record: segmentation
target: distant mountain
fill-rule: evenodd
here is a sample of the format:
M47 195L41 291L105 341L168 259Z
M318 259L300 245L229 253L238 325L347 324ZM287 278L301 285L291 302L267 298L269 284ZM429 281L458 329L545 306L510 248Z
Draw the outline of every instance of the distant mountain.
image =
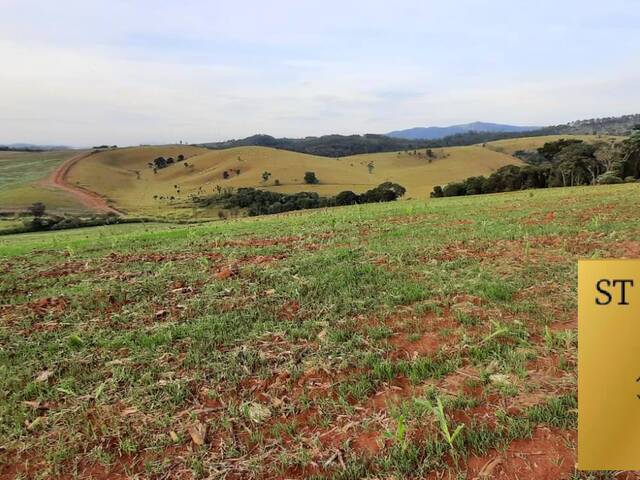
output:
M66 150L71 149L67 146L55 145L42 145L27 143L13 143L11 144L0 144L0 150L5 151L41 151L62 150Z
M357 154L458 146L470 145L503 139L551 135L578 134L606 134L627 135L635 124L640 124L640 114L615 117L577 121L562 125L542 127L528 126L519 126L481 122L443 127L416 128L391 132L385 135L376 134L354 135L328 135L316 137L294 138L278 138L268 135L260 134L241 139L195 144L212 149L223 149L244 146L262 146L328 157L339 157Z
M537 130L541 127L529 126L519 126L482 122L473 122L473 123L454 125L446 127L419 127L402 130L393 131L386 134L388 137L416 140L432 140L441 139L449 136L471 132L506 132L513 133L528 132Z

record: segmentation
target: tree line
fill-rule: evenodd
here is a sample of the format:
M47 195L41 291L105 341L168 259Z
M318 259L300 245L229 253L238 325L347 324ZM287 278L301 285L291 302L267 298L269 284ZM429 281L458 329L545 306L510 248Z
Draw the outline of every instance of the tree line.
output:
M600 142L589 144L577 139L562 139L552 142L548 142L534 152L515 152L528 164L523 166L511 165L502 167L487 177L483 176L470 177L462 181L434 187L430 197L442 197L504 192L526 189L621 183L637 181L640 177L640 126L636 126L628 138L620 142Z
M550 134L549 130L536 130L529 132L469 132L452 135L441 139L433 140L405 139L376 134L354 135L329 135L317 137L308 137L300 139L288 138L277 138L267 135L256 135L242 139L221 142L200 144L201 146L212 149L224 149L245 146L262 146L333 158L360 154L402 151L411 151L419 149L470 145L497 140Z
M337 206L361 204L393 201L403 196L407 190L402 186L391 182L385 182L361 194L357 194L352 191L344 191L333 197L322 197L314 192L301 192L293 194L287 194L250 188L240 188L235 191L228 190L217 196L196 198L196 202L203 207L218 205L225 209L246 209L249 216L281 213L289 211Z

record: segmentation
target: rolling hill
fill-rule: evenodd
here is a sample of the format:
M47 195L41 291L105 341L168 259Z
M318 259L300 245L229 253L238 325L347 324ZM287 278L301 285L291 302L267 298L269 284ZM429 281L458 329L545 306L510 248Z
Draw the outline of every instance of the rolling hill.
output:
M336 135L310 136L302 138L276 138L269 135L260 134L244 138L224 141L204 143L197 145L217 150L238 147L255 146L268 147L315 155L335 158L345 156L366 153L388 152L434 146L425 141L400 139L378 134L352 135Z
M166 146L162 147L140 147L103 151L89 156L76 164L69 172L67 180L70 184L95 192L109 200L113 206L128 213L151 215L185 214L184 207L193 207L189 200L190 195L213 194L219 188L253 187L286 193L313 191L323 196L331 196L345 190L363 192L385 181L394 181L407 187L407 198L425 198L434 186L474 174L487 174L502 166L521 162L509 155L478 146L434 149L431 158L427 157L426 150L404 152L391 152L357 155L335 159L264 147L239 147L222 150L215 150L186 146ZM175 157L182 154L186 162L173 164L156 172L148 165L158 156ZM314 171L320 183L316 185L305 185L303 178L306 171ZM266 182L261 178L264 171L272 173ZM370 163L374 166L369 173Z
M333 158L259 146L248 146L214 150L197 146L176 145L133 147L86 152L85 158L79 151L53 152L0 152L0 161L3 180L0 184L0 212L20 212L33 202L44 202L49 212L63 214L83 214L114 209L127 215L175 219L209 218L217 216L217 211L211 208L195 208L191 197L210 195L224 188L254 187L284 193L312 191L322 196L333 196L346 189L361 193L387 181L397 182L407 188L406 198L426 198L435 186L477 175L487 175L506 164L522 164L521 160L513 156L518 150L533 150L563 135L505 139L472 146L433 148L431 158L427 154L427 149L372 153ZM156 171L148 165L157 157L176 157L183 154L187 167L182 161ZM305 185L303 178L306 171L314 171L320 183L316 185ZM590 142L608 140L619 137L585 135L575 137ZM50 181L60 169L60 182ZM261 178L265 171L271 174L266 182ZM93 197L91 202L83 201L83 195Z
M588 143L593 143L602 141L607 142L614 140L620 140L625 137L610 135L591 135L587 134L577 135L549 135L541 137L528 137L505 139L488 142L484 146L498 152L513 155L519 151L533 151L540 147L547 142L551 142L566 138L578 139Z

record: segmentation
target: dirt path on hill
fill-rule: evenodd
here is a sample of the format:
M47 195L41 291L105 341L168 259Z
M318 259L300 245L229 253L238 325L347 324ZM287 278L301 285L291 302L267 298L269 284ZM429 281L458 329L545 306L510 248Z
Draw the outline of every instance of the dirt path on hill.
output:
M71 169L81 160L86 158L93 154L93 152L85 152L74 156L65 161L61 164L45 179L40 184L45 187L51 187L63 190L74 196L81 204L90 209L103 213L114 213L120 215L125 214L114 207L109 206L103 197L92 191L79 186L69 183L66 178Z

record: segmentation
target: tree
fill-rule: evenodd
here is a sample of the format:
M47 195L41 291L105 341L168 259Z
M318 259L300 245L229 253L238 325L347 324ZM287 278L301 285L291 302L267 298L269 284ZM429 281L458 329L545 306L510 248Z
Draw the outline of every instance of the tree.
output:
M538 148L538 152L545 157L549 161L553 160L556 155L566 147L570 146L570 145L583 143L583 140L573 139L562 139L552 142L548 142L544 144L542 148Z
M352 205L357 204L359 199L358 195L351 191L343 191L338 194L335 198L335 204L339 206L348 205Z
M440 198L444 196L443 190L441 186L435 186L433 189L433 190L430 195L433 198Z
M622 150L621 154L622 158L620 166L621 176L627 177L628 176L633 176L636 178L640 177L640 130L634 130L631 136L622 142Z
M156 169L161 169L166 167L167 166L167 162L165 158L161 156L162 157L158 157L153 160L153 163Z
M305 183L308 184L315 184L319 183L319 181L316 176L315 172L309 171L305 172L304 179Z
M597 179L597 183L600 184L616 184L623 183L623 179L616 175L612 172L606 172L598 177Z
M396 198L402 197L406 192L406 188L397 183L389 182L384 182L375 188L382 190L388 190L394 193Z
M596 178L605 171L601 164L595 160L594 155L596 148L592 145L581 143L574 143L565 147L555 156L553 160L558 163L558 167L563 180L563 186L569 186L582 185L596 182Z
M447 197L452 196L458 196L463 195L467 192L463 183L457 182L453 182L446 185L443 189L443 196Z
M359 203L387 202L395 200L403 195L407 190L401 185L390 182L384 182L375 188L367 191L359 196Z
M46 208L45 204L41 202L36 202L29 206L27 210L35 217L37 218L41 217L45 214Z
M605 142L599 142L595 144L596 150L594 154L596 159L603 165L606 171L611 171L614 169L614 165L621 160L621 156L620 151L617 144L609 144Z

